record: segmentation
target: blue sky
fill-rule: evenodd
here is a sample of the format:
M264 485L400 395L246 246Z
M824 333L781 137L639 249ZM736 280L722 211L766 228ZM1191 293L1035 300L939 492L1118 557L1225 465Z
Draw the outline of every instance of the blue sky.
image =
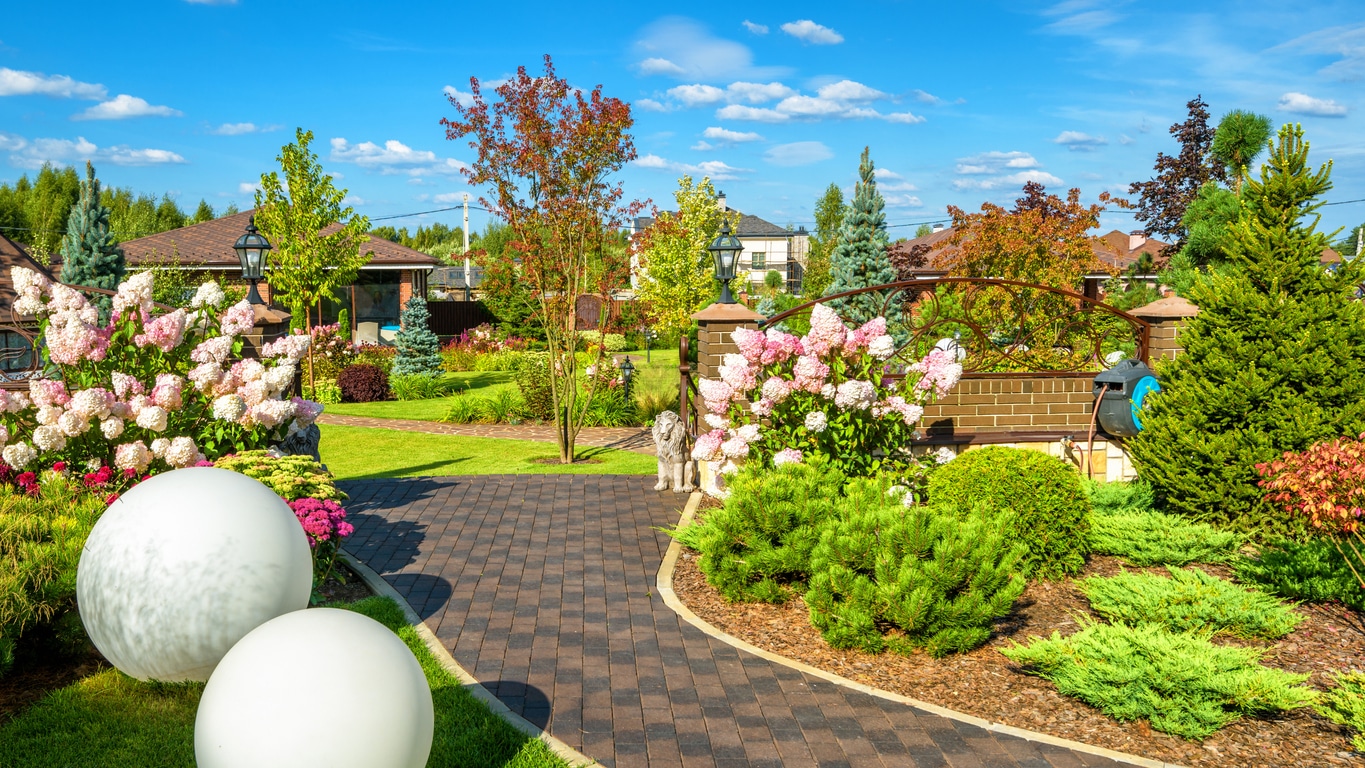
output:
M202 197L215 206L250 206L252 188L298 125L316 132L315 147L359 210L373 218L450 206L467 189L458 168L473 155L464 141L447 141L439 118L453 115L447 96L469 91L469 76L494 82L550 53L562 77L633 103L639 159L622 173L629 194L668 207L680 173L710 174L733 207L778 223L811 226L814 201L831 181L851 190L863 145L872 147L895 236L909 236L914 223L942 219L949 204L976 211L982 201L1009 202L1030 178L1057 192L1076 186L1087 200L1150 177L1156 152L1178 149L1166 129L1185 118L1185 102L1201 93L1214 117L1241 108L1304 124L1316 162L1334 159L1332 202L1365 198L1365 5L1351 2L1209 2L913 3L909 2L705 4L705 14L661 15L634 4L369 3L159 0L155 3L11 3L0 31L0 180L11 181L47 160L61 163L93 158L104 183L174 196L189 209ZM1328 230L1365 221L1365 202L1324 208ZM433 221L458 224L458 211L385 222L410 226ZM1131 215L1106 216L1103 227L1133 228Z

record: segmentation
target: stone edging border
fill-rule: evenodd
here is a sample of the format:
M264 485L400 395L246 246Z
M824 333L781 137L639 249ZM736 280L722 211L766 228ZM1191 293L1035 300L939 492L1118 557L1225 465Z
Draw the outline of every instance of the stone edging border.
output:
M456 677L471 694L501 718L526 735L542 742L556 755L575 768L600 765L596 760L581 753L512 711L457 662L406 600L375 571L344 550L340 550L340 557L366 584L377 595L391 599L403 610L406 619L441 665Z
M749 653L807 674L873 696L906 704L930 713L997 733L1055 746L1145 768L1184 768L1178 765L1132 755L995 722L870 686L764 650L723 632L696 615L680 601L672 587L673 573L683 545L673 539L666 553L656 579L656 589L666 604L682 618L709 636ZM693 520L703 495L694 491L683 511L678 527L683 527Z

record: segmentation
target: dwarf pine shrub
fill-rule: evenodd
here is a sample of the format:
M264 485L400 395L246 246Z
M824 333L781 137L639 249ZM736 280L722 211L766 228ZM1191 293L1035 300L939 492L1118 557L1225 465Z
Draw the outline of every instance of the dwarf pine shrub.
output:
M1352 742L1356 751L1365 753L1365 672L1350 672L1336 676L1336 685L1325 694L1321 706L1316 708L1320 715L1337 724L1347 726L1355 731Z
M1250 590L1197 569L1167 568L1171 576L1125 572L1112 577L1093 577L1079 581L1079 585L1096 613L1112 622L1128 624L1155 623L1177 632L1204 631L1248 638L1278 639L1291 632L1304 619L1283 602L1261 592Z
M1167 565L1184 565L1194 562L1221 562L1231 558L1244 539L1236 533L1219 530L1207 524L1190 522L1184 518L1151 510L1118 514L1094 514L1091 521L1090 546L1093 553L1120 556L1136 566Z
M1365 593L1354 578L1341 554L1330 541L1319 539L1301 543L1285 540L1262 548L1257 556L1238 558L1234 564L1235 575L1242 581L1254 584L1264 591L1287 598L1311 602L1341 601L1355 610L1365 610Z
M1057 631L1048 639L1034 637L1028 646L1016 645L1002 651L1012 661L1054 683L1061 694L1075 697L1121 721L1148 720L1154 730L1199 740L1240 718L1310 706L1317 701L1317 692L1301 684L1310 676L1259 666L1262 649L1213 645L1204 634L1172 633L1155 624L1131 626L1085 623L1081 631L1064 638Z
M806 598L812 622L833 647L854 647L875 653L887 649L906 654L919 647L936 657L972 649L988 640L994 620L1006 615L1027 584L1020 570L1027 548L1008 539L996 512L980 508L964 517L929 506L904 507L875 480L856 480L848 485L844 513L829 519L811 556L811 576Z
M1155 493L1149 484L1140 479L1129 482L1099 482L1088 480L1085 484L1093 512L1097 516L1135 514L1153 510L1156 505Z
M934 472L929 483L929 502L941 508L955 507L965 511L982 504L1003 514L1009 513L1008 538L1027 546L1026 573L1048 578L1077 573L1084 565L1089 548L1090 520L1090 502L1075 468L1058 459L1037 451L999 446L989 446L966 452Z
M817 457L804 464L787 464L772 470L748 469L731 479L730 492L723 508L710 511L693 541L701 556L697 564L708 580L728 601L783 603L808 577L811 551L816 545L822 525L843 503L841 490L846 477Z

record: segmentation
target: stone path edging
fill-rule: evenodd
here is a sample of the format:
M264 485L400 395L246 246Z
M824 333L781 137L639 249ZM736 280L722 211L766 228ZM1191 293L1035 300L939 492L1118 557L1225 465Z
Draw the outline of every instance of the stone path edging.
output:
M765 650L724 632L699 617L680 601L672 587L673 573L683 546L675 539L668 548L657 575L656 588L665 603L683 619L707 635L739 649L767 660L869 695L906 704L933 714L990 731L1063 748L1146 768L1185 768L1180 765L1149 759L996 722L963 713L896 693L876 688ZM694 492L689 499L678 524L679 529L692 522L703 496L702 492Z
M519 731L545 744L549 750L575 768L583 768L600 765L597 761L577 751L559 739L547 733L511 710L456 661L442 643L426 625L406 599L376 572L343 549L338 552L342 559L366 584L377 595L391 599L402 609L406 620L414 629L441 666L453 674L473 696Z

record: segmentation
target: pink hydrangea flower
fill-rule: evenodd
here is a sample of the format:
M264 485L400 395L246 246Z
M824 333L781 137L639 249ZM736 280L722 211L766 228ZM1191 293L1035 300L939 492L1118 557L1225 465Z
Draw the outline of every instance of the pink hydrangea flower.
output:
M848 330L832 309L825 304L818 304L812 309L810 331L800 340L805 354L819 357L842 348L847 338Z
M182 392L185 381L177 375L171 374L157 374L156 385L153 389L150 396L153 403L169 411L179 410L183 403Z
M718 372L722 380L736 392L743 393L753 389L756 385L756 371L742 355L727 354L722 357L722 363L718 368Z
M747 457L750 452L750 443L737 437L733 437L721 443L720 452L725 458L733 460Z
M225 311L220 320L220 328L223 335L230 337L250 333L255 324L255 316L253 308L246 300L242 300Z
M799 356L793 370L793 388L804 391L814 393L820 392L830 374L830 367L819 360L817 357L808 354Z
M21 392L9 392L4 390L0 390L0 412L5 412L16 413L28 409L32 404L28 396Z
M777 452L773 457L773 462L775 466L781 466L785 464L800 464L803 460L803 455L801 451L793 448L787 448Z
M720 448L725 439L725 429L714 429L713 430L696 438L692 452L692 458L699 461L718 461Z
M835 401L836 406L842 410L865 410L871 408L876 401L877 394L875 386L871 382L855 379L850 379L839 385L836 390Z
M920 361L909 366L909 370L923 374L914 385L918 391L925 392L933 390L937 397L943 397L956 385L962 374L962 366L956 362L955 355L947 350L935 348Z
M172 467L179 468L193 466L202 456L192 438L185 436L177 436L170 441L162 457L164 461Z
M212 363L220 365L226 363L232 352L233 340L231 336L218 336L206 340L197 345L190 355L191 361L198 363Z
M224 372L218 364L213 362L205 362L188 371L187 377L201 392L208 393L212 392L224 376Z
M147 317L152 307L152 293L154 276L152 272L145 271L137 273L119 285L117 292L113 300L113 311L121 315L126 314L128 310L135 310L142 317Z
M114 372L111 376L112 382L116 396L121 399L126 399L134 395L145 394L145 389L141 382L134 377L120 372Z
M750 403L750 410L752 414L760 418L765 418L771 415L775 404L769 398L761 398Z
M773 328L766 331L766 342L761 361L765 365L771 365L785 362L792 357L803 353L801 341L798 337Z
M265 358L281 358L291 364L297 364L306 354L311 342L311 336L300 333L284 336L263 346L260 355Z
M33 404L39 407L54 405L64 405L70 401L70 397L63 382L49 379L36 379L29 382L29 394Z
M61 365L74 366L85 360L102 361L106 357L109 339L98 327L71 313L53 316L43 336L49 353L53 361Z
M728 384L721 380L709 379L701 379L698 384L699 391L708 411L715 413L722 413L726 411L734 398L735 392Z
M170 313L161 316L144 325L143 333L137 334L134 338L134 342L139 348L153 345L164 352L168 352L180 345L185 333L187 313L184 309L178 309Z
M68 405L69 410L77 414L83 419L102 419L108 416L116 401L115 394L101 387L93 387L75 392Z
M38 272L24 267L15 266L11 270L11 277L16 293L31 293L40 294L51 289L52 283L50 279Z
M320 403L308 400L296 396L291 399L295 409L294 414L295 420L299 427L304 428L314 423L316 419L324 410L325 406Z
M867 348L870 343L875 339L886 334L887 325L884 317L876 317L848 334L844 352L845 356L851 357L858 352Z
M757 363L761 362L765 349L765 338L763 334L756 330L745 328L738 328L732 332L732 338L739 350L741 355L750 363Z
M789 395L792 390L792 384L786 380L777 376L771 376L764 383L761 390L763 398L770 401L774 404L780 403Z

